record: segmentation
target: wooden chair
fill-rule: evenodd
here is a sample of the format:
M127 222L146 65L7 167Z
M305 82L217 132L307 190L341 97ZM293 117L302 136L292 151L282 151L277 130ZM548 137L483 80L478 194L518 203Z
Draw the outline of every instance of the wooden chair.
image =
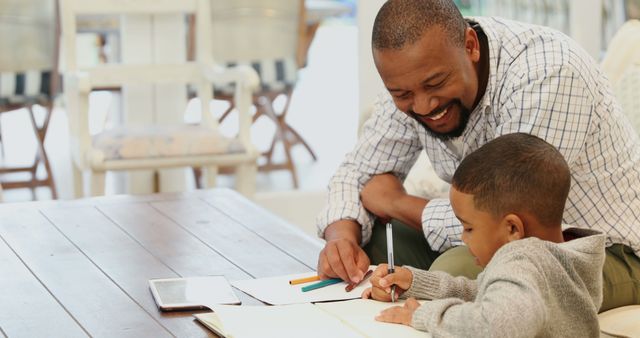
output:
M227 68L212 63L211 52L209 5L208 0L138 0L134 1L118 0L62 0L62 16L66 71L64 85L69 117L73 163L77 196L82 194L83 171L91 171L91 195L104 194L104 176L106 171L198 166L206 169L208 187L214 185L219 166L234 166L237 174L236 189L247 196L251 196L255 189L256 159L258 155L250 141L249 129L251 116L249 112L253 91L260 81L252 68L242 66ZM191 14L197 18L195 60L176 64L106 64L87 69L78 69L76 61L76 16L84 14ZM186 97L186 85L195 86L201 103L202 119L198 125L159 126L150 124L141 128L120 127L102 132L92 137L89 133L88 120L88 97L92 88L117 87L137 84L151 85L162 84L180 84ZM209 112L209 104L212 94L212 85L223 86L234 83L233 97L240 114L240 131L236 138L226 138L219 133L217 123Z
M304 0L211 0L212 17L212 48L214 60L227 65L245 65L253 67L260 76L260 86L253 96L253 103L256 108L253 122L264 115L275 123L276 130L268 150L261 154L267 160L259 169L265 171L285 169L291 172L294 187L298 187L298 180L290 149L297 144L303 145L315 161L317 156L301 135L286 121L286 117L297 78L297 72L306 63L306 29ZM223 121L237 106L231 94L233 87L227 86L215 86L214 98L229 101L230 105L218 121ZM279 144L283 146L286 160L282 163L273 163L274 148ZM273 102L282 95L285 100L284 108L279 112L274 109ZM200 175L196 169L196 179Z
M25 172L30 174L31 179L22 181L4 181L3 185L5 189L20 188L30 188L35 199L35 188L44 186L50 188L53 200L58 197L51 168L44 144L53 108L55 96L59 91L58 58L59 42L58 1L14 0L1 0L0 5L0 73L0 116L7 113L28 112L31 123L30 127L34 133L38 148L33 164L25 167L0 167L0 174ZM35 105L43 106L45 113L42 123L37 123L33 109ZM38 179L37 174L39 166L44 166L46 177ZM6 139L2 139L2 133L0 129L0 140L3 157Z
M615 94L622 108L622 110L629 119L633 127L640 136L640 95L637 94L640 92L640 20L629 20L618 30L611 40L604 58L601 64L603 70L608 77L612 85Z

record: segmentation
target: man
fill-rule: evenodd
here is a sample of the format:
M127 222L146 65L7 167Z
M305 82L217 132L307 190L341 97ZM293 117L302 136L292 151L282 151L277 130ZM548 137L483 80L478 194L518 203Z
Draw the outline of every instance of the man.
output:
M386 261L381 227L386 220L394 219L395 255L397 263L473 277L478 272L461 240L462 229L446 199L427 200L406 194L401 183L421 150L425 150L437 173L444 180L449 181L462 158L487 142L501 135L517 132L533 134L553 145L563 154L571 169L573 183L564 212L564 223L596 229L607 234L607 256L604 268L604 301L602 309L640 302L640 141L616 103L606 79L592 58L573 41L562 34L551 29L494 18L477 18L465 20L451 0L389 0L380 10L374 23L372 39L374 62L388 92L382 95L354 151L349 154L330 183L329 203L318 219L319 233L327 242L319 257L318 270L322 276L359 281L369 264Z

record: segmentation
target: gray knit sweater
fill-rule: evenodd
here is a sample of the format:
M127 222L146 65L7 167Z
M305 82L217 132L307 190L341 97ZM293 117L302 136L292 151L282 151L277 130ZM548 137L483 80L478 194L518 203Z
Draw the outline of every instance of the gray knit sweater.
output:
M434 300L421 305L414 313L411 325L417 329L430 332L436 337L599 337L597 313L602 301L602 271L605 255L605 236L590 230L572 228L567 230L581 238L558 244L534 238L528 238L508 243L498 250L476 281L461 277L454 277L442 272L430 272L409 267L413 273L412 287L401 296Z

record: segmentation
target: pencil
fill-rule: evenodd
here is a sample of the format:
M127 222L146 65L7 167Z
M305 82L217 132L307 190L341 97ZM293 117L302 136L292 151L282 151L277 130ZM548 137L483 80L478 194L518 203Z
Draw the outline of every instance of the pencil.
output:
M373 271L372 270L368 270L365 274L360 282L356 283L350 283L345 287L345 291L348 292L350 292L364 281L371 275Z
M306 292L320 288L342 282L342 280L338 278L333 278L335 279L331 279L323 280L318 282L301 288L302 292Z
M311 282L320 280L320 277L318 276L312 276L310 277L302 278L298 279L294 279L289 281L289 284L293 285Z

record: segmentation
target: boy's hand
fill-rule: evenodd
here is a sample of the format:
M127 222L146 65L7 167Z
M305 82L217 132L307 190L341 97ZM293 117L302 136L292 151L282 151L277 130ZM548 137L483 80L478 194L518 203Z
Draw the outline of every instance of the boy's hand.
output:
M365 290L361 297L365 299L370 298L381 301L391 301L391 286L395 284L396 286L395 295L396 299L411 286L413 276L411 271L409 269L402 267L396 267L394 273L388 275L388 268L387 264L380 264L373 273L370 280L372 287Z
M402 324L410 326L411 324L413 314L420 305L414 298L408 298L403 306L395 306L384 310L377 316L374 318L378 321Z

